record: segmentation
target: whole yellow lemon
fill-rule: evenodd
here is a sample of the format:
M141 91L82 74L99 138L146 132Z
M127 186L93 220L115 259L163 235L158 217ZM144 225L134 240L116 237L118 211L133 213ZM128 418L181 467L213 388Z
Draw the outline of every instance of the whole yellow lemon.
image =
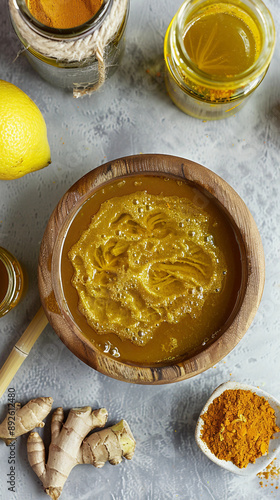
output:
M24 92L14 85L1 79L0 81L0 179L5 180L18 178L26 174L43 168L51 163L51 156L47 136L47 130L45 121L39 109L36 105Z

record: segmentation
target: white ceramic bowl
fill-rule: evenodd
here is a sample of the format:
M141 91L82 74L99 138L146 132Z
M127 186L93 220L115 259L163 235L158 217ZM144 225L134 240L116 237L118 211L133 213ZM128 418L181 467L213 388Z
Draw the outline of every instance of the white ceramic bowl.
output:
M267 454L257 458L255 464L249 463L247 467L242 469L233 464L232 462L219 459L212 453L206 444L201 438L201 432L204 422L201 416L206 413L210 404L226 390L237 390L235 389L249 390L258 395L265 398L269 403L271 407L275 410L276 419L276 423L280 428L280 402L272 396L264 391L256 387L239 383L232 380L221 385L214 391L202 410L197 423L195 433L195 438L198 445L202 452L211 460L216 464L233 473L243 476L253 476L264 470L267 466L280 452L280 432L274 435L275 439L271 439L269 445L269 450Z

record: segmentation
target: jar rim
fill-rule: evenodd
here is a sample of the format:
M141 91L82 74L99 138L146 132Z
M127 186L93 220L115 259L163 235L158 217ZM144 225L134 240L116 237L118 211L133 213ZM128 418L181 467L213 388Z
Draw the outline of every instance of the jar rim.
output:
M33 17L28 8L25 0L13 0L15 6L20 13L26 23L32 30L49 39L58 40L62 40L74 38L76 39L84 37L89 34L98 29L111 9L114 0L104 0L101 6L94 16L84 23L75 27L63 29L50 27L43 24L34 17Z
M196 7L201 4L211 5L215 3L225 3L224 0L217 2L214 0L185 0L175 16L174 21L175 36L177 37L180 56L187 64L187 71L191 80L200 85L221 88L226 88L234 86L237 88L248 82L248 79L253 81L260 76L263 72L267 70L273 54L275 43L275 25L271 13L262 0L250 0L246 2L250 4L250 9L257 19L264 31L261 49L259 56L253 64L243 72L234 76L217 78L217 75L211 75L199 69L197 65L192 61L188 54L183 41L183 33L186 23L186 19L192 6ZM237 5L242 8L242 3L231 0L232 5Z
M14 257L5 249L1 247L0 248L0 259L4 266L7 272L8 278L8 285L7 290L5 295L0 303L0 310L5 309L15 292L16 286L16 273L9 259Z

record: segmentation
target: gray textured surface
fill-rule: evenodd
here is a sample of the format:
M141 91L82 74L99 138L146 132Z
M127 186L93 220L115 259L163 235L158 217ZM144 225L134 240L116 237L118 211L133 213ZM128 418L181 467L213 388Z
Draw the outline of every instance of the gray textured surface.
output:
M136 453L132 461L113 467L107 464L100 471L87 465L74 468L64 488L62 499L128 500L132 499L143 500L183 499L194 500L257 500L280 497L274 485L262 489L257 478L247 480L230 474L214 465L198 449L194 440L194 428L199 412L213 389L224 381L231 379L262 387L280 400L279 364L280 352L280 257L279 253L280 185L279 174L280 132L280 52L278 43L269 71L264 81L241 112L225 121L203 122L186 116L175 107L167 96L162 77L163 41L166 28L182 0L132 0L126 40L126 50L122 66L97 96L76 101L68 94L54 88L39 78L22 55L13 63L19 47L2 0L0 23L0 77L18 85L37 103L45 117L52 154L52 164L47 169L13 181L0 181L0 244L12 251L25 266L29 276L29 287L27 295L18 307L0 320L0 363L4 362L8 353L39 307L36 270L40 242L48 219L57 202L71 184L89 170L108 160L135 153L162 153L178 155L201 163L215 171L233 186L248 205L260 230L266 255L266 283L262 301L252 326L237 347L218 365L197 377L176 384L159 387L134 386L107 378L83 364L62 344L50 326L47 327L11 384L15 389L18 400L24 402L39 395L51 395L55 401L54 405L66 407L89 405L93 407L105 406L108 410L110 424L123 417L127 419L137 439ZM47 498L27 461L25 436L16 444L16 494L8 491L7 479L9 450L0 442L0 497L4 500L30 500ZM279 30L279 0L267 1ZM0 417L5 415L6 393L1 400Z

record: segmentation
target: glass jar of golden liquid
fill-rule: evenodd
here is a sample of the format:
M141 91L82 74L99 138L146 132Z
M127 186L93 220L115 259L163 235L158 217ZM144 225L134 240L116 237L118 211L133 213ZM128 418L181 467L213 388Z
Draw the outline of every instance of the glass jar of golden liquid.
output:
M166 68L166 84L169 95L175 104L184 112L194 117L208 120L224 118L233 114L245 103L247 98L258 86L264 78L271 60L275 43L275 28L271 14L261 0L235 0L225 1L203 0L186 0L181 7L171 22L166 33L164 45L164 53Z
M0 317L2 317L18 304L21 298L25 288L25 283L24 274L21 266L16 258L8 251L0 246Z
M70 0L66 2L55 2L47 0L43 3L38 0L9 0L9 7L12 24L16 33L24 48L24 53L32 66L43 78L53 85L72 91L75 98L89 95L102 86L106 79L110 77L118 67L124 51L124 36L129 9L129 0L95 0L87 3L80 0ZM94 5L96 9L88 9Z

